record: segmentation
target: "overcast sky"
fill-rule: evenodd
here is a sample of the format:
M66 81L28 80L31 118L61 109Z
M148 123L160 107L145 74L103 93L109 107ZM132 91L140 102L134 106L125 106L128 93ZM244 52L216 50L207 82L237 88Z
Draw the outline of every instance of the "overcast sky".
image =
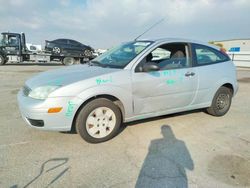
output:
M0 31L25 32L27 41L36 44L40 44L44 45L44 40L51 40L59 38L71 38L92 46L95 48L108 48L125 41L132 40L138 35L162 18L166 20L142 37L143 38L157 38L170 37L187 38L205 41L238 38L250 38L250 0L0 0Z

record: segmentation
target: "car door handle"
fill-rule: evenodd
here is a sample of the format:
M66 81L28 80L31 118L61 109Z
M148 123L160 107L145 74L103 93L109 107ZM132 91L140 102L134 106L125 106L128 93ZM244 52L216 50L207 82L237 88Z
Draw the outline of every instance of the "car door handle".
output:
M194 76L196 74L193 72L188 72L184 75L187 77Z

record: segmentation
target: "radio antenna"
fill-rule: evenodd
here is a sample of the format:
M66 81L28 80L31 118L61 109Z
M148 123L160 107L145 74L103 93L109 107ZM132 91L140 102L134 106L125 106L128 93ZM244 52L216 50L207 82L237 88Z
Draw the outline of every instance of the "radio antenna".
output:
M145 31L134 39L134 41L135 41L143 35L149 31L157 25L159 24L165 20L165 18L163 18L161 19L155 23Z

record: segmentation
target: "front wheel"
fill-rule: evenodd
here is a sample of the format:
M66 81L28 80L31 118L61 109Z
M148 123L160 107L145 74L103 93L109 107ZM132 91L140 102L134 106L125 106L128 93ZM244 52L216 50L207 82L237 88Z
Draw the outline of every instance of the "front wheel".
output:
M98 143L103 142L109 140L115 136L118 132L121 124L121 113L119 107L115 105L112 101L108 100L109 99L99 98L101 99L96 99L90 102L83 107L79 113L76 119L76 129L78 133L84 140L90 143Z
M92 55L92 51L88 49L85 49L83 53L85 57L91 57Z
M226 87L222 86L223 87L219 88L214 97L212 103L212 105L208 108L206 110L208 113L214 116L222 116L226 114L230 108L232 99L232 93L230 89Z
M0 57L0 65L4 65L5 64L5 60L3 56L1 54Z

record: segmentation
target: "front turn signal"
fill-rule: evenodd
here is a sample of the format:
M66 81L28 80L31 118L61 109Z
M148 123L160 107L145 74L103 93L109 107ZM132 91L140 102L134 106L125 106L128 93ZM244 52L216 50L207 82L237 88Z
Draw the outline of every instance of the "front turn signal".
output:
M62 109L62 107L53 107L55 108L50 108L48 109L48 113L57 113L61 111Z

